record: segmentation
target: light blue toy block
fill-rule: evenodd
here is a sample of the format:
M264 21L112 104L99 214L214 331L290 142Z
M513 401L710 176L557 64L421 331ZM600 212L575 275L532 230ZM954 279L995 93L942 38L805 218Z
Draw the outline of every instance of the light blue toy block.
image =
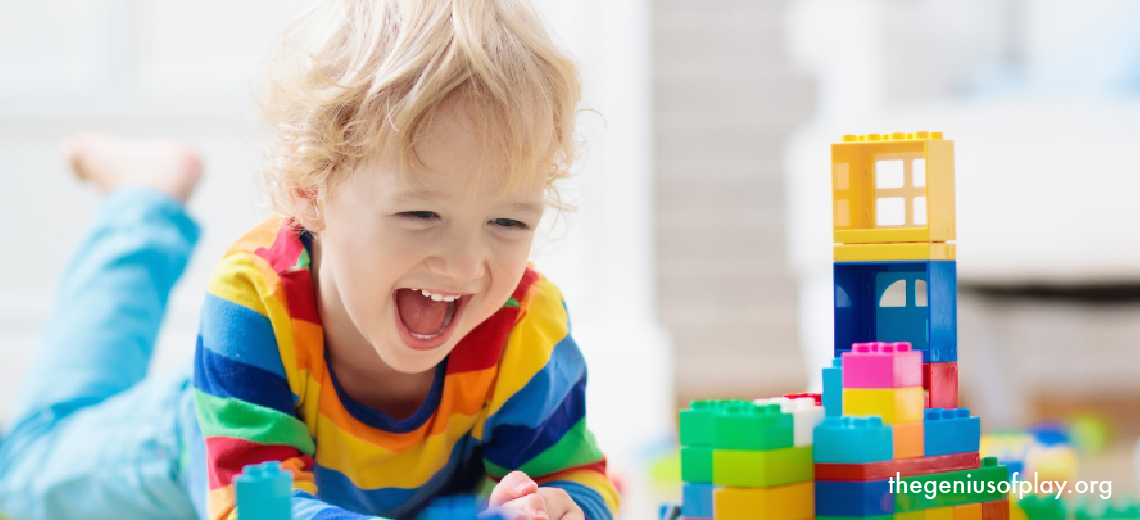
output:
M244 467L241 474L234 479L237 516L242 520L291 520L292 473L282 469L279 462L273 461Z
M713 484L682 483L682 516L686 518L697 519L711 519L715 518L714 509L714 494L717 486Z
M893 460L893 431L890 425L885 425L879 416L858 417L844 416L842 417L827 417L813 430L813 462L818 463L845 464L857 464Z
M480 511L480 500L475 495L458 495L460 496L440 497L436 498L417 516L417 520L506 520L505 516L494 510Z
M823 389L822 402L825 412L825 416L832 416L837 417L842 415L842 400L843 388L842 357L833 358L832 367L825 367L822 374L823 380Z
M924 456L933 456L980 451L980 417L970 417L968 409L964 408L944 409L940 408L932 408L924 410Z

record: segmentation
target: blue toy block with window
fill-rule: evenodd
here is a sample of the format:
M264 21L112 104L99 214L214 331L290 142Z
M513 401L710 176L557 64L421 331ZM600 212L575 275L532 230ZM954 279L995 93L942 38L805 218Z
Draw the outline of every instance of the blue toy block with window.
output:
M980 450L980 417L970 417L969 409L963 408L948 409L934 408L924 410L924 455L930 457L957 453L976 452Z
M853 343L876 342L910 342L913 350L923 351L923 363L957 361L957 285L955 261L886 261L882 262L838 262L834 263L835 357L850 351Z

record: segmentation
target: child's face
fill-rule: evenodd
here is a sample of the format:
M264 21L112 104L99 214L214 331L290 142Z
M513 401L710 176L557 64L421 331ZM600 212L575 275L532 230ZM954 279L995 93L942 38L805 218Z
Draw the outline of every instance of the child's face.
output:
M322 208L325 227L319 234L322 313L346 314L359 335L347 339L351 344L366 340L389 367L404 373L420 373L436 366L466 334L498 310L509 298L525 270L534 233L543 212L543 182L501 193L495 183L505 177L506 162L500 157L483 157L481 140L471 130L474 126L459 102L441 107L415 147L423 167L430 172L414 171L402 176L393 153L360 168L326 196ZM482 166L484 183L476 186L473 180ZM332 282L336 301L330 303L326 288ZM422 291L436 295L436 302ZM347 338L334 337L334 344Z

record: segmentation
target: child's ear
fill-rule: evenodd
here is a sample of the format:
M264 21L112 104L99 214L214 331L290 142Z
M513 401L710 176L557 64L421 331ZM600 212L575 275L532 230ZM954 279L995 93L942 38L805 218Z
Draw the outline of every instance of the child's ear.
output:
M319 187L311 186L302 186L290 180L288 192L293 210L293 216L296 222L309 231L318 232L324 229L322 206L323 193Z

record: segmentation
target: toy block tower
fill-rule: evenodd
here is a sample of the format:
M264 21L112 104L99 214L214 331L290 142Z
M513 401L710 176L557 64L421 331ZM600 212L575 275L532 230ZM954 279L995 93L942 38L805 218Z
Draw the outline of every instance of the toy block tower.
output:
M955 241L956 231L953 142L942 138L941 132L894 133L890 134L848 135L832 146L832 173L835 304L835 357L851 350L853 344L873 342L906 342L923 356L924 389L929 395L929 406L952 408L957 407L957 294Z
M956 279L953 144L937 132L849 135L832 146L832 186L834 218L835 364L824 369L824 405L828 416L814 431L816 517L868 518L893 516L897 520L991 520L1008 516L1008 499L988 487L1008 478L1008 468L979 456L980 420L957 406ZM951 492L918 493L930 484L951 483Z
M237 517L243 520L290 520L291 513L292 474L282 469L279 462L266 462L261 464L244 466L241 474L234 479Z
M813 398L807 397L799 399L778 398L762 403L743 401L696 401L680 414L680 433L682 448L682 516L687 519L712 520L732 520L756 518L775 520L802 520L813 516L812 450L810 432L816 421L822 418L822 411Z

